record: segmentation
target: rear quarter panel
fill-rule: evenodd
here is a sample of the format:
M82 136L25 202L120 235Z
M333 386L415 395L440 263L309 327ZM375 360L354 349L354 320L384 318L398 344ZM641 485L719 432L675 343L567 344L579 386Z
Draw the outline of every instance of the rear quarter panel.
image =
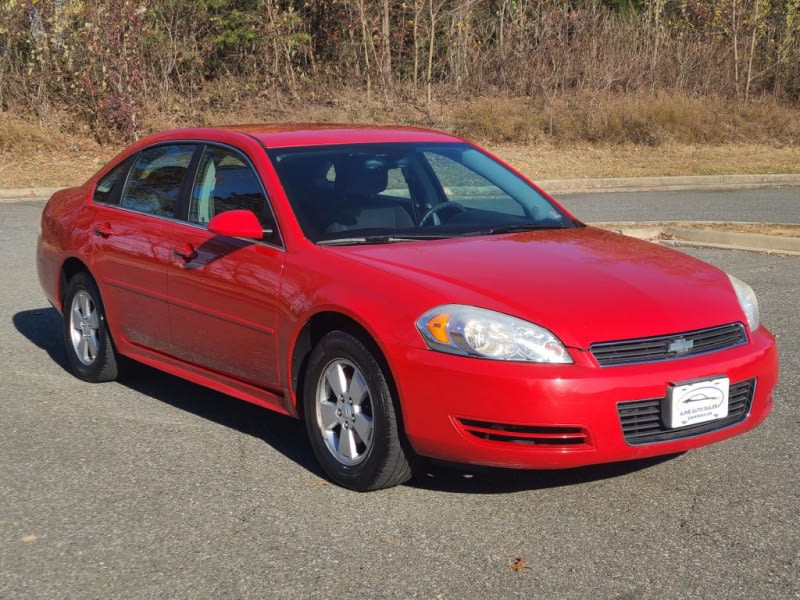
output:
M89 191L85 185L81 187L64 189L57 192L48 200L42 212L37 249L37 270L40 284L49 302L60 312L62 308L61 270L64 263L69 257L78 257L79 253L75 250L85 245L87 221L81 213L81 209L87 202Z

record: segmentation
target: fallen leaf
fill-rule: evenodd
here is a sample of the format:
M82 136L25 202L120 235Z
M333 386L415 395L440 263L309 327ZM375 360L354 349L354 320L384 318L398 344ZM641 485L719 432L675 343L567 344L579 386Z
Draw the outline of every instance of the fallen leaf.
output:
M30 535L25 535L20 538L20 542L28 543L37 541L38 537L36 535L28 534Z
M508 568L513 571L518 572L524 571L530 567L526 567L526 560L523 556L519 556L512 562L508 564Z

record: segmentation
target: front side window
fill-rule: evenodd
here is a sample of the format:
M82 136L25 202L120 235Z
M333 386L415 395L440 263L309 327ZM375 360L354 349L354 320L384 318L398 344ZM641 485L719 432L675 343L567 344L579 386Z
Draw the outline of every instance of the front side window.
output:
M147 214L171 218L175 218L181 188L196 146L192 144L171 144L147 149L140 154L131 172L122 194L120 207Z
M192 190L191 201L189 209L189 222L206 225L213 216L229 210L248 210L256 214L265 229L274 228L274 222L263 190L257 175L244 157L229 149L215 146L207 146L200 161Z
M379 243L382 236L391 240L495 234L509 230L566 228L576 226L568 217L526 181L484 153L467 144L454 142L437 144L396 143L331 146L270 150L269 154L306 238L319 243L359 243L360 236L370 243Z

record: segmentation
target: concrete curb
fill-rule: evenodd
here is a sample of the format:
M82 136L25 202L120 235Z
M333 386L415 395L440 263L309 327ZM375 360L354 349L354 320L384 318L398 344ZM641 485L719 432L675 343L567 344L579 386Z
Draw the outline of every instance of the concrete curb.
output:
M559 179L536 181L540 186L549 192L558 193L570 192L574 193L585 192L612 192L662 190L735 189L748 189L764 187L800 186L800 174L754 174L748 175L675 176L657 177L571 179Z
M643 223L591 223L596 226L636 238L671 246L690 246L740 250L796 256L800 256L800 237L770 235L690 228L688 222L666 223L645 222Z
M0 189L0 202L13 202L27 200L41 200L46 199L53 195L58 190L63 188L54 187L50 188L40 187L35 188L9 189Z

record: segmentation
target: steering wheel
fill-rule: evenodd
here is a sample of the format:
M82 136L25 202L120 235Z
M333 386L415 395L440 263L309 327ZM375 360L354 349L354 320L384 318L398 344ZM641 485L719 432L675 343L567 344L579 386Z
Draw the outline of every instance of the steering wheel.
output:
M434 206L427 211L419 221L419 227L423 226L427 220L436 215L441 211L450 208L455 209L459 212L464 212L465 210L464 206L459 203L452 201L448 201L441 203Z

